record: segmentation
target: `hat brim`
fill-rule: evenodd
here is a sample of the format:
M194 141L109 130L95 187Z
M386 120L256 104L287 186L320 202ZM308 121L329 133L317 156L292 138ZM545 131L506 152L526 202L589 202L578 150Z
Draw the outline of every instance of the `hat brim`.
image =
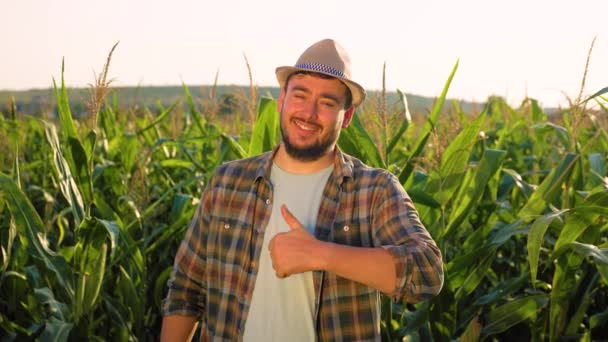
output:
M280 66L282 67L277 67L275 71L278 82L282 89L284 88L286 80L290 77L289 76L295 72L302 71L311 72L328 75L339 80L348 87L352 95L352 105L357 106L361 104L364 100L366 96L366 93L363 87L357 83L352 81L345 78L339 77L330 73L323 72L316 70L311 70L297 67L289 66Z

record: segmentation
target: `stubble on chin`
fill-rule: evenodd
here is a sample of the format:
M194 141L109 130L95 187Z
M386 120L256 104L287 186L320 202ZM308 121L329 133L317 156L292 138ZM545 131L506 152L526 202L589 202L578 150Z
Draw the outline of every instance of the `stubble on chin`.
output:
M290 139L289 135L285 133L284 127L281 125L280 129L281 131L282 141L286 151L289 156L297 160L302 161L315 161L319 159L324 156L331 147L333 145L333 141L331 141L331 135L328 137L321 137L321 140L316 140L311 144L307 146L298 146L293 143Z

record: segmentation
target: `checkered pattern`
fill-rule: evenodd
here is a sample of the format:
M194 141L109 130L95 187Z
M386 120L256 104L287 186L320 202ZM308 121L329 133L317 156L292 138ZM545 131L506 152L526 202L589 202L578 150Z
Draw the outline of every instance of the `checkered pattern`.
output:
M324 73L332 75L336 77L348 79L348 78L344 73L339 70L329 66L323 64L317 63L304 63L302 64L296 64L295 67L308 70L313 71Z
M201 320L201 341L240 341L249 309L264 239L263 228L268 222L272 208L272 186L269 179L273 153L268 152L258 156L221 165L203 193L200 205L177 254L172 275L168 283L169 291L163 306L164 315L194 315ZM337 151L334 161L334 169L327 182L318 214L315 235L318 239L344 245L386 248L393 257L397 277L393 301L418 302L439 293L443 282L443 267L441 254L435 243L420 221L412 202L395 176L385 170L368 167L356 159ZM316 309L313 319L318 341L380 341L380 298L379 291L329 272L313 271Z

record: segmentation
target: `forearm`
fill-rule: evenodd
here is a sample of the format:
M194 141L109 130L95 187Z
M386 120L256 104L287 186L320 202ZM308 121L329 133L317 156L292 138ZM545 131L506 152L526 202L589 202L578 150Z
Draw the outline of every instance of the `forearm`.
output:
M394 292L396 285L396 275L395 266L391 254L386 250L382 248L371 248L347 246L328 242L320 242L318 255L321 269L379 290L390 295Z
M435 244L431 240L417 239L417 242L409 241L411 242L401 245L388 245L384 247L393 257L398 285L394 294L394 300L415 303L429 298L439 293L443 284L443 265L441 253Z
M196 317L179 315L169 315L167 316L163 317L160 342L191 341L194 334L197 323Z
M389 237L379 240L389 242L383 244L379 242L376 248L348 246L319 240L312 236L283 205L282 213L290 228L288 232L276 234L271 241L269 246L273 267L278 277L282 278L293 274L316 270L323 270L379 290L389 295L395 299L416 302L427 298L438 293L443 283L443 271L440 251L421 224L414 225L408 220L394 229L404 229L399 242Z
M416 303L429 298L439 293L443 284L443 265L441 253L435 242L422 223L412 201L402 187L397 177L390 175L385 184L380 184L378 188L382 190L374 194L374 214L371 224L374 228L374 246L380 246L392 256L392 263L395 269L396 283L392 299L401 302Z

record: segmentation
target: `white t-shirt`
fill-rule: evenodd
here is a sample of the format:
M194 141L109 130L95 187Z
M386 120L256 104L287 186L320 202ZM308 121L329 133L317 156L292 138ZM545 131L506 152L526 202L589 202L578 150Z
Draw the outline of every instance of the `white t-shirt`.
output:
M277 341L287 341L291 342L304 341L314 341L316 335L313 320L315 305L315 295L313 283L312 272L295 274L283 279L277 279L268 250L269 241L278 233L290 230L279 209L284 203L295 217L313 234L324 188L334 165L313 174L292 174L281 169L274 163L271 172L271 180L274 189L272 213L264 234L264 240L259 262L259 268L252 296L251 304L244 330L244 341L262 341L266 342Z

